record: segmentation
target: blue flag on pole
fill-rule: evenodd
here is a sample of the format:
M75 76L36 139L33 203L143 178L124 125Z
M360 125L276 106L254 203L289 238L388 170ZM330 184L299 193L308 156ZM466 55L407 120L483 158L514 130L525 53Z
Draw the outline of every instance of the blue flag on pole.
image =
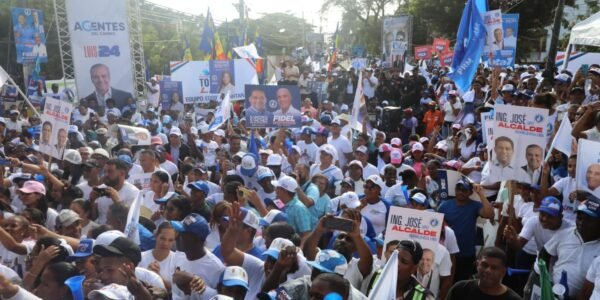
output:
M453 73L449 75L462 93L467 92L475 75L483 50L485 42L485 36L486 30L476 0L469 0L464 9L457 35L457 39L455 47L452 65Z
M255 137L254 130L251 130L250 141L249 139L247 147L248 153L252 153L258 157L259 157L258 148L257 142Z

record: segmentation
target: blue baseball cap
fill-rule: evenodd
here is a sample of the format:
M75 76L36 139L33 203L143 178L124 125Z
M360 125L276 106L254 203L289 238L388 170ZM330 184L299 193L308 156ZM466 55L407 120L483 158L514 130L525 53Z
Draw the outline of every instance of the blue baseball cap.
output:
M248 290L249 288L249 280L247 272L241 267L237 266L227 266L223 272L220 277L220 282L225 286L230 287L237 286L241 286Z
M209 195L209 193L210 189L208 185L205 181L199 180L201 181L196 181L188 184L187 187L194 190L202 191L206 194L204 195Z
M209 225L205 218L198 214L192 213L187 216L181 221L170 221L171 224L176 231L182 233L186 232L195 234L199 238L204 241L209 234L210 230Z
M584 213L591 217L596 218L600 218L600 199L597 198L592 196L589 196L586 200L579 205L576 211Z
M546 196L548 197L543 198L540 205L539 212L543 212L554 217L561 216L563 209L561 201L559 200L555 197L551 196Z
M307 261L307 264L323 272L332 273L336 273L342 275L344 275L348 267L346 259L341 254L334 250L329 249L325 249L318 252L316 256L314 261Z
M321 127L317 130L316 134L319 135L323 136L328 137L330 132L327 128L323 127Z
M322 114L320 118L320 122L325 125L327 125L331 124L332 120L332 117L328 114Z
M294 246L293 242L287 239L283 238L277 238L272 241L272 242L269 248L265 251L262 253L262 257L269 256L277 260L279 256L280 251L285 248L290 246Z
M289 220L287 214L279 210L274 209L269 211L267 215L259 220L259 225L265 227L269 226L273 223L278 222L286 222L286 224Z
M471 191L473 190L473 186L472 185L468 180L464 179L457 180L456 187L460 187L459 186L469 191Z
M242 175L250 177L254 175L256 172L258 168L258 159L255 154L251 153L246 153L243 157L240 166L240 171Z
M165 204L170 199L176 196L179 196L179 194L175 192L167 192L163 197L154 200L155 203L160 205L161 204Z
M315 132L313 128L308 126L306 126L302 128L301 133L302 134L310 135L315 134Z
M118 159L125 162L128 166L131 166L133 162L132 163L132 159L129 155L123 154L118 156Z
M259 166L256 173L257 177L257 180L260 181L266 178L274 178L274 175L270 168Z
M74 254L69 257L70 259L74 260L78 258L86 258L92 255L93 254L94 242L96 242L92 239L81 239L79 243L79 245Z
M422 193L418 192L416 193L410 197L410 201L428 207L429 205L428 197Z

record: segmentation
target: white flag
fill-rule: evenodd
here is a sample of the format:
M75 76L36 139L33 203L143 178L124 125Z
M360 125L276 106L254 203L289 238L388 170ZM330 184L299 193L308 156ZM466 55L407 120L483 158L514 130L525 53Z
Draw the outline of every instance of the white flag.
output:
M209 131L213 131L217 129L222 125L229 119L231 111L231 105L229 92L228 91L221 103L217 108L215 112L215 116L213 121L212 122L209 127Z
M252 44L245 46L238 47L234 47L233 49L237 55L244 59L248 58L253 59L258 59L262 58L258 55L258 51L253 43Z
M573 140L572 133L572 124L568 118L568 114L565 112L562 120L558 130L555 135L549 150L546 156L546 161L550 157L552 150L555 149L563 153L568 157L571 155L572 145Z
M127 223L124 230L124 233L130 240L139 245L140 243L139 231L138 227L139 225L140 211L142 202L143 192L139 191L138 195L131 205L128 214L127 219Z
M9 78L9 76L7 72L0 66L0 89Z
M277 85L277 79L275 74L274 73L272 77L269 81L267 85Z
M394 250L384 267L368 298L370 300L396 300L396 290L398 271L398 251Z
M359 120L361 106L364 102L363 95L363 87L362 78L363 80L362 73L364 72L359 72L359 76L355 95L354 102L353 101L351 120L350 124L351 128L355 129L362 132L362 119Z

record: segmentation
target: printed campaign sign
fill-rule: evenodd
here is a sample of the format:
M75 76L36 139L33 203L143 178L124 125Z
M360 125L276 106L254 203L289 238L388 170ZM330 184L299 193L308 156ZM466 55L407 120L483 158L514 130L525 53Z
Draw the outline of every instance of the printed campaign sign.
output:
M164 80L159 82L160 89L161 105L162 110L170 110L173 104L178 105L177 103L182 103L182 81L176 81Z
M486 36L483 55L484 59L488 58L496 53L496 51L504 49L504 44L502 24L502 14L500 9L486 12L483 15L483 19L485 26L486 32Z
M236 60L218 61L183 61L171 62L171 81L182 81L183 97L183 103L186 104L198 103L219 102L223 99L226 92L230 92L230 100L241 100L245 98L245 84L258 84L258 79L256 71L256 66L250 61L246 59L234 59Z
M541 173L541 169L547 140L546 135L548 119L548 109L502 105L494 105L494 113L493 142L488 145L488 149L492 149L492 155L484 168L483 172L489 172L491 182L496 182L504 180L514 180L537 183L538 179L533 177L537 173Z
M121 125L118 125L119 130L123 141L133 146L149 146L151 143L151 136L149 132L146 128Z
M399 60L406 50L406 49L410 49L412 38L411 30L412 24L411 16L407 15L403 15L401 16L393 16L384 18L382 32L382 52L385 58L384 62L391 64Z
M484 52L482 59L490 65L494 66L509 67L514 66L517 46L517 38L518 30L519 14L502 14L501 19L501 26L494 25L493 29L488 29L488 39L494 38L492 43L497 43L495 44L488 44L488 46ZM494 22L498 21L496 18Z
M8 102L16 102L18 93L17 88L16 86L8 85L4 85L1 90L2 90L2 96L3 102L7 103Z
M585 139L579 139L577 151L576 182L577 191L578 190L584 191L592 194L596 197L600 197L600 143Z
M13 28L13 32L15 40L17 63L28 64L35 63L38 58L40 63L46 63L48 60L48 56L46 46L46 37L43 22L43 13L41 10L28 8L19 8L13 7L11 11Z
M435 253L438 248L438 244L441 233L444 215L440 213L428 211L424 211L401 207L392 206L390 209L388 219L386 230L384 248L391 241L413 240L420 243L423 249L429 249Z
M446 52L448 53L443 53L439 55L440 65L443 67L450 67L452 64L452 62L454 54L453 52Z
M45 85L45 77L43 76L38 76L37 80L33 80L33 76L29 76L28 78L27 95L29 99L32 104L41 105L44 99L44 96L43 89ZM41 90L41 93L38 92L38 90Z
M69 102L47 97L45 101L44 111L41 117L42 127L39 145L41 152L57 159L62 160L67 144L68 132L73 105Z
M483 112L479 115L481 116L482 132L483 141L485 141L486 145L490 145L492 141L493 137L493 133L494 119L493 111L489 111L491 112Z
M416 46L414 49L414 54L416 59L424 59L426 60L431 58L431 46Z
M245 90L246 94L245 107L246 127L251 128L278 127L301 127L301 106L299 86L281 86L259 85L246 85Z
M449 51L449 48L450 42L448 39L436 38L435 38L433 42L433 50L438 53L445 53Z

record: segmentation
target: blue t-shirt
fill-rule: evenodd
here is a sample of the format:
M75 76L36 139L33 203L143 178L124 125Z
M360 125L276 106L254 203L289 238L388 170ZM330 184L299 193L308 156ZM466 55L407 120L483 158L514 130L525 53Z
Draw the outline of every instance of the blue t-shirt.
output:
M438 210L439 212L444 214L445 220L455 233L460 251L457 255L457 257L464 257L475 256L476 251L475 247L476 243L476 222L483 203L476 201L470 201L464 205L458 207L456 200L452 199L453 200L447 200L442 202Z
M261 260L264 260L262 254L264 251L265 250L260 248L260 247L255 246L248 252L247 253ZM225 263L223 257L221 253L221 246L219 245L214 248L212 253L221 260L221 262Z

